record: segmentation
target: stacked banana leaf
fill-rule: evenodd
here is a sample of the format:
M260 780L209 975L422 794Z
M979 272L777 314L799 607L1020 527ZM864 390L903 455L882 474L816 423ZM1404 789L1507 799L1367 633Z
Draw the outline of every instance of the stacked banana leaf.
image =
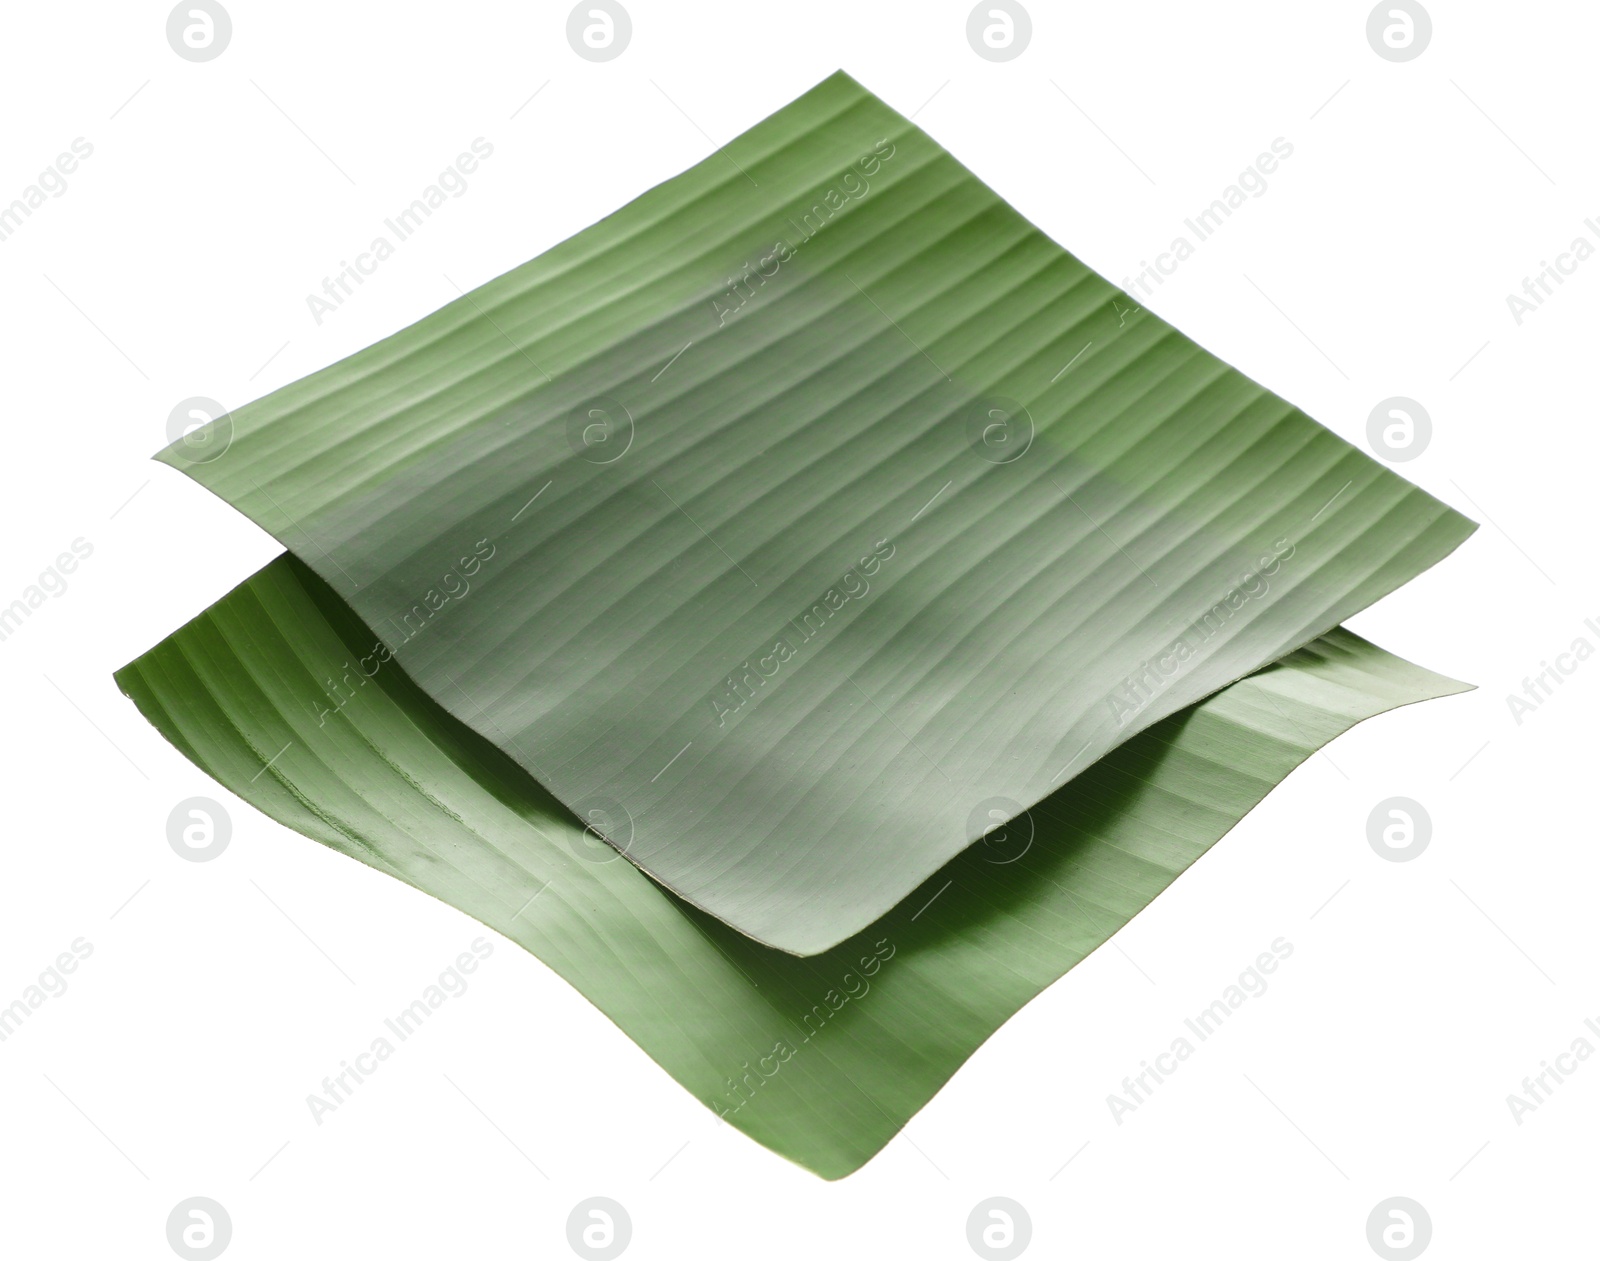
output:
M366 350L244 407L159 454L282 540L288 552L117 674L120 686L178 749L222 784L285 825L445 901L522 945L567 979L693 1094L753 1139L829 1179L850 1173L878 1151L1003 1021L1120 929L1311 753L1363 718L1463 688L1345 632L1338 624L1451 552L1474 525L1201 349L1048 240L915 127L841 73L587 231Z

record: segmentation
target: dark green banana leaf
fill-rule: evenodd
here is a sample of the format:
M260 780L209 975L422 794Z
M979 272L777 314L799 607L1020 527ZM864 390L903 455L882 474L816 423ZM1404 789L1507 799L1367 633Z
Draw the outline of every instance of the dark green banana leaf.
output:
M522 945L576 987L690 1092L756 1141L829 1179L849 1174L879 1150L1003 1021L1120 929L1308 755L1359 721L1393 707L1466 689L1337 628L1278 662L1149 727L1017 818L953 858L886 915L828 951L803 958L760 944L662 888L600 841L518 764L439 706L391 660L353 610L295 557L283 556L117 674L120 686L181 753L233 792L287 826L444 901Z

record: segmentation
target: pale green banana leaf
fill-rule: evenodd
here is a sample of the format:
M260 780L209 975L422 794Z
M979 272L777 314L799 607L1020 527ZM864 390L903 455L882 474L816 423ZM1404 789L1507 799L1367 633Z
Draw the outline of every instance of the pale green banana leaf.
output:
M606 220L384 341L242 409L162 455L274 533L348 602L428 696L499 749L658 880L745 934L800 955L827 950L884 915L987 830L1087 773L1102 794L1122 779L1096 761L1130 737L1315 638L1441 558L1473 525L1148 313L1036 230L912 124L841 73ZM701 1063L642 1015L617 1018L702 1097L783 1022L744 1008L724 1019L716 1045L736 1061ZM522 849L485 824L472 878L435 890L488 921L526 895L531 876L493 846ZM919 1049L929 1071L884 1084L883 1124L850 1139L879 1142L997 1019L988 1011L971 1025L945 1012L951 1043ZM529 942L617 1013L598 976L629 942L591 943L587 961L564 938ZM842 965L831 953L808 969L773 973L761 995L796 1004ZM987 940L938 945L949 1003L979 1003L963 972ZM379 788L324 772L306 798L334 811ZM1217 703L1227 712L1303 673L1304 658ZM672 937L728 936L671 906ZM1070 951L983 984L1059 974ZM1136 815L1101 820L1154 844ZM726 966L664 955L656 971ZM373 840L409 879L413 854ZM832 1078L820 1055L787 1076ZM1098 927L1077 924L1074 950L1100 940ZM1229 762L1254 787L1263 764ZM247 757L200 743L207 760ZM897 955L895 977L920 967Z

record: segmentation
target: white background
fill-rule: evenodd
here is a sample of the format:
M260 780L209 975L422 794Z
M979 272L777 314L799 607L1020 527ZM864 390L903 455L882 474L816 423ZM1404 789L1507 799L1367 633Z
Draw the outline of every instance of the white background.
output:
M1600 14L1580 5L1432 3L1433 43L1416 61L1392 65L1367 46L1367 3L1032 4L1033 42L1016 61L992 65L967 46L965 2L630 3L632 46L608 65L581 61L566 44L564 3L354 4L232 0L233 42L215 62L191 65L167 46L165 4L7 5L0 65L0 205L82 135L95 153L0 249L0 365L6 423L0 604L10 603L78 536L94 554L0 649L6 788L0 911L0 1004L11 1000L78 936L95 948L69 985L0 1046L0 1237L7 1256L164 1258L169 1209L192 1194L218 1199L234 1221L229 1257L561 1257L572 1205L605 1194L632 1215L631 1257L968 1257L966 1214L991 1194L1027 1207L1036 1256L1364 1257L1368 1211L1393 1194L1426 1206L1436 1257L1543 1255L1591 1247L1600 1056L1517 1126L1505 1098L1600 1016L1595 924L1594 706L1600 663L1588 662L1519 726L1505 699L1600 616L1594 557L1594 361L1600 261L1590 261L1519 327L1504 300L1600 213L1593 64ZM143 722L110 674L271 559L277 544L175 471L148 462L179 399L206 394L236 407L360 348L545 249L698 159L840 66L916 121L1051 236L1118 282L1168 242L1279 135L1294 155L1160 290L1154 310L1356 443L1377 400L1407 394L1432 414L1432 445L1400 471L1484 525L1453 557L1354 621L1354 630L1481 690L1372 720L1312 759L1122 934L1010 1021L881 1155L846 1181L827 1184L724 1127L542 964L501 938L470 989L318 1128L304 1100L482 930L464 916L278 826L212 784ZM1279 935L1296 949L1260 995L1119 1127L1105 1098ZM478 135L496 147L469 185L319 327L304 300ZM194 794L225 801L235 835L218 861L185 863L166 844L168 811ZM1414 862L1383 862L1366 843L1367 812L1393 794L1425 804L1434 839Z

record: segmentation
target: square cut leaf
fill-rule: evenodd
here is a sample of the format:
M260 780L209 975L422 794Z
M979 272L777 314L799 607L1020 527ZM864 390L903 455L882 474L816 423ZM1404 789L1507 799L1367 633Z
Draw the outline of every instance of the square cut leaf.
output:
M873 1156L1012 1013L1117 932L1307 756L1362 719L1396 706L1466 688L1395 657L1341 629L1143 731L980 844L967 848L883 918L826 952L803 958L756 942L668 892L603 844L514 762L431 700L393 663L378 664L330 714L325 682L371 651L373 634L326 585L292 556L280 558L117 674L119 685L178 750L231 791L287 826L444 901L523 946L578 989L686 1089L751 1138L828 1179L847 1175Z
M1085 772L1130 737L1314 639L1451 551L1474 526L1144 310L1033 227L926 135L841 73L607 219L384 341L236 412L162 455L281 538L352 606L425 694L496 747L655 879L751 938L799 955L818 954L862 931L963 850Z

